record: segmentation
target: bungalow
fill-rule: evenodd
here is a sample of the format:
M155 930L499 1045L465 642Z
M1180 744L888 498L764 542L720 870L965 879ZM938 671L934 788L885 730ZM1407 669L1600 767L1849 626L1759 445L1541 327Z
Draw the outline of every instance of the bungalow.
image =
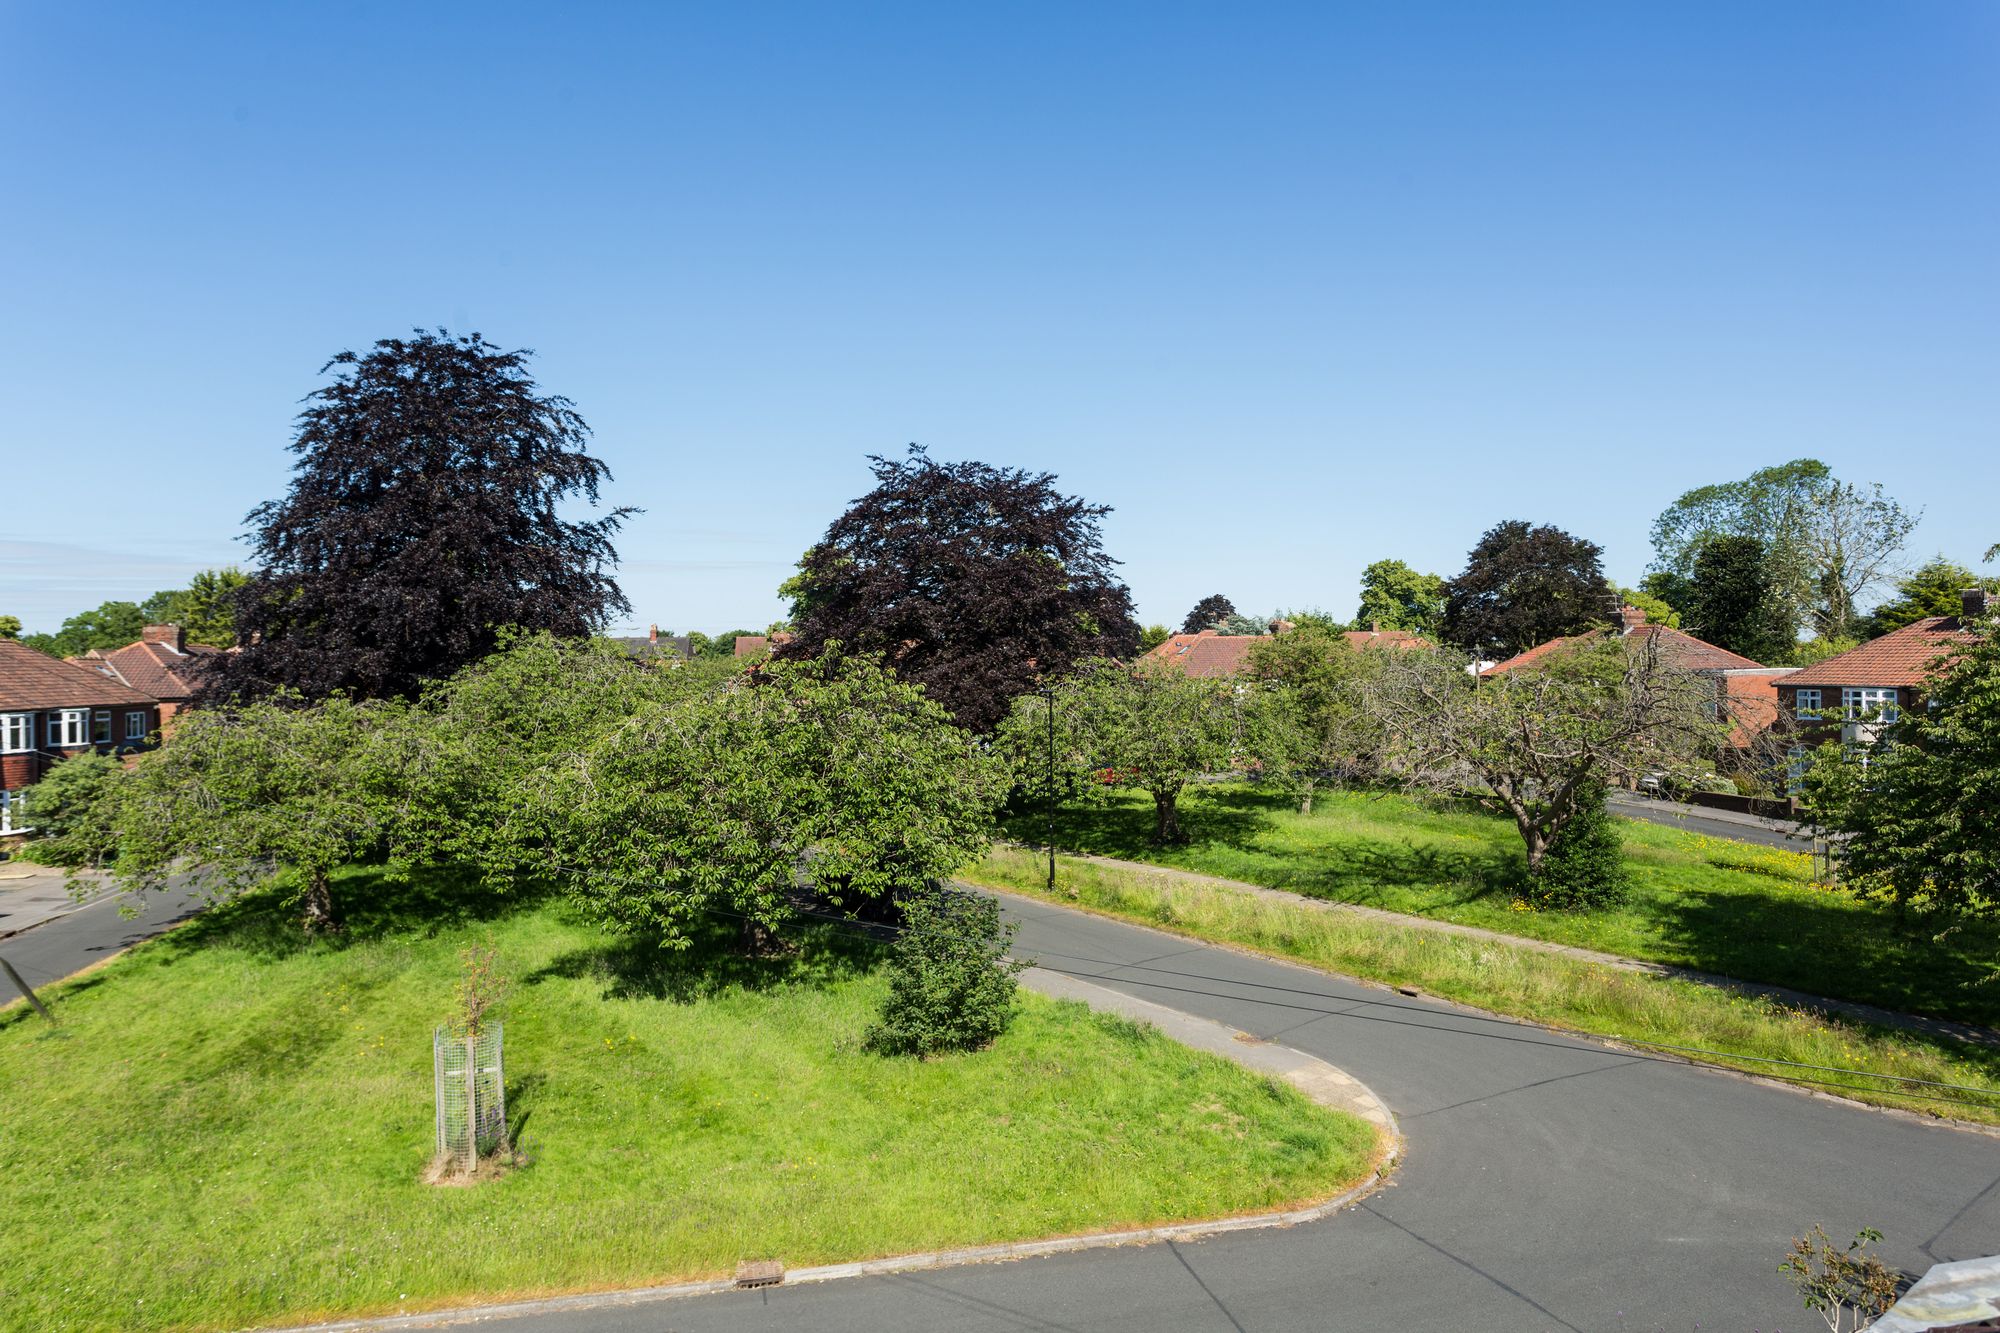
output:
M1779 687L1779 706L1784 716L1797 722L1809 742L1839 739L1850 745L1869 745L1904 709L1917 706L1939 659L1957 645L1974 642L1973 624L1993 611L1990 595L1980 588L1963 590L1959 615L1925 618L1789 674Z
M125 752L150 746L160 726L160 709L157 700L93 668L53 659L15 640L0 638L0 834L20 832L13 815L23 791L42 777L53 763L81 752Z
M691 636L662 635L657 624L650 624L646 636L619 636L611 638L611 642L620 646L631 656L641 661L689 661L694 656Z
M1716 711L1733 722L1727 744L1736 752L1748 751L1777 724L1780 717L1778 683L1793 676L1794 668L1768 667L1673 628L1648 623L1644 612L1634 606L1621 606L1614 627L1553 639L1479 671L1482 680L1532 665L1565 645L1580 644L1614 633L1631 642L1656 646L1664 662L1708 678L1716 683Z
M221 654L225 650L187 642L183 628L177 624L145 625L139 641L108 652L92 649L79 657L67 659L70 663L91 668L160 702L160 727L167 728L175 715L190 704L200 685L199 676L204 662Z
M1272 621L1273 635L1221 635L1211 630L1171 636L1148 652L1144 657L1171 664L1187 675L1197 678L1227 678L1240 674L1246 669L1252 645L1269 641L1276 635L1292 628L1290 621ZM1344 637L1353 648L1422 648L1432 646L1418 634L1399 630L1381 631L1377 625L1368 630L1345 632Z

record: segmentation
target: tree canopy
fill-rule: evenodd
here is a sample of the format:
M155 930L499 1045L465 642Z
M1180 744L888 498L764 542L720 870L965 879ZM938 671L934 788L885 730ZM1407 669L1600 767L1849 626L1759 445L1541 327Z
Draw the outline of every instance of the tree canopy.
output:
M1092 655L1132 655L1140 638L1128 590L1115 576L1116 563L1102 548L1100 521L1109 509L1057 491L1053 474L996 468L979 462L939 463L913 444L905 458L871 458L876 487L851 505L804 556L788 588L795 636L776 656L797 661L816 659L831 641L856 654L880 653L902 678L916 682L971 731L988 732L1005 716L1014 698L1032 688L1039 672L1059 674Z
M1552 526L1509 520L1487 531L1469 554L1464 571L1448 582L1442 628L1444 640L1479 657L1502 659L1559 636L1573 634L1610 618L1616 599L1601 570L1601 547Z
M1686 607L1686 627L1696 636L1727 650L1766 664L1788 661L1794 650L1793 622L1763 542L1748 535L1718 535L1707 539L1697 551Z
M455 338L441 331L379 341L368 353L341 352L327 364L337 377L311 394L290 448L298 457L288 495L262 504L249 514L258 569L236 596L235 626L243 651L217 660L206 691L210 697L258 697L285 688L312 699L343 691L355 697L405 696L491 651L502 628L544 629L566 637L585 636L630 607L607 569L616 561L611 539L630 509L579 522L562 518L561 506L578 498L596 504L607 466L584 451L589 429L567 399L542 394L526 370L528 351L503 351L477 335Z
M1258 686L1248 697L1246 748L1259 762L1266 777L1299 794L1301 813L1310 814L1315 793L1321 785L1358 775L1370 768L1383 739L1377 718L1367 705L1367 686L1384 653L1352 648L1342 632L1309 622L1250 647L1247 676Z
M125 646L140 638L148 621L139 605L129 601L113 600L67 618L53 635L40 633L21 636L24 643L50 656L61 658L80 655L92 649L109 650Z
M1213 628L1219 623L1237 615L1237 611L1231 600L1218 592L1203 598L1193 607L1185 618L1180 633L1193 634Z
M1925 618L1960 614L1964 590L1978 587L1990 592L2000 591L2000 578L1983 577L1964 567L1939 555L1897 581L1894 596L1876 608L1863 623L1863 633L1868 637L1878 636Z
M1755 472L1743 480L1700 487L1683 494L1658 517L1651 532L1656 570L1692 581L1701 548L1713 537L1751 537L1763 544L1772 578L1789 612L1793 636L1803 624L1829 639L1854 633L1857 602L1893 572L1895 561L1920 516L1908 513L1876 483L1860 486L1842 481L1820 460L1801 459Z
M1402 630L1434 638L1439 633L1446 605L1446 581L1439 575L1419 572L1402 560L1383 559L1366 566L1361 577L1361 597L1354 623L1356 629Z
M180 624L188 642L226 649L236 644L234 617L236 593L248 582L248 575L235 568L203 570L192 577L188 588L158 591L139 606L147 624Z
M1926 688L1927 707L1904 709L1863 762L1839 745L1830 743L1815 754L1802 782L1801 800L1813 823L1837 835L1831 847L1851 888L1890 900L1906 910L1943 915L2000 915L2000 841L1994 835L1994 812L2000 809L2000 634L1991 615L1977 625L1975 642L1950 650Z

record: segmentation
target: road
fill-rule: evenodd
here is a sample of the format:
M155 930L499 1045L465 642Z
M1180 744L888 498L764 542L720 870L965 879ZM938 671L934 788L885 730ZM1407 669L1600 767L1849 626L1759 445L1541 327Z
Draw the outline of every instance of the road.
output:
M130 919L120 916L120 904L130 901L122 896L107 897L0 941L0 956L12 964L33 987L44 986L98 962L191 916L200 908L201 900L188 891L172 889L143 897L140 914ZM0 977L0 1005L15 999L11 986Z
M528 1318L486 1319L480 1328L535 1333L586 1329L607 1333L747 1333L751 1330L1102 1330L1141 1333L1504 1330L1767 1330L1817 1327L1775 1271L1790 1237L1818 1222L1841 1238L1871 1224L1887 1234L1886 1257L1907 1269L2000 1251L2000 1139L1866 1110L1690 1066L1620 1052L1273 962L1023 900L1007 900L1021 928L1015 952L1043 965L1284 1042L1332 1061L1371 1085L1400 1116L1409 1155L1389 1188L1325 1223L1173 1244Z
M1815 842L1810 835L1797 831L1796 826L1773 820L1748 823L1696 806L1614 792L1608 800L1609 809L1616 815L1679 828L1717 838L1796 851L1811 851Z

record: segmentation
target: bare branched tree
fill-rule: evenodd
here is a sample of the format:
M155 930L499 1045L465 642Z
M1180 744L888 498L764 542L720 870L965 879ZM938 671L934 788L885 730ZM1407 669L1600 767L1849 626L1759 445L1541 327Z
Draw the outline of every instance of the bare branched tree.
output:
M1537 871L1552 841L1579 809L1582 797L1603 786L1630 785L1649 773L1682 771L1708 757L1727 731L1715 682L1675 667L1663 658L1655 637L1594 639L1548 654L1540 664L1477 680L1467 672L1465 659L1449 653L1412 651L1386 655L1370 699L1389 735L1391 771L1398 780L1416 789L1468 798L1513 818L1524 841L1530 873Z

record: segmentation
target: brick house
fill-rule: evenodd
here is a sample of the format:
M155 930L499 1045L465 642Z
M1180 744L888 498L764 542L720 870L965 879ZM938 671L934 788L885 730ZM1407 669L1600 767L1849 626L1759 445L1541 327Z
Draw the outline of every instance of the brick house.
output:
M1246 669L1252 645L1269 641L1274 635L1220 635L1210 629L1198 633L1173 635L1145 654L1142 660L1153 659L1173 665L1189 676L1206 679L1234 677ZM1429 642L1411 632L1396 630L1383 631L1372 627L1369 631L1347 631L1343 637L1355 649L1430 647ZM1273 626L1275 634L1292 628L1289 622L1278 621Z
M1928 617L1789 674L1778 687L1780 713L1799 726L1801 744L1793 750L1796 759L1810 746L1837 739L1851 745L1870 745L1903 709L1921 705L1924 689L1940 657L1958 645L1974 642L1975 635L1970 625L1991 612L1990 594L1975 588L1962 592L1960 615Z
M657 624L650 624L646 636L614 636L610 641L621 646L628 654L641 661L688 661L693 655L691 636L662 635Z
M225 650L187 642L183 628L177 624L146 625L139 641L108 652L94 649L67 661L96 670L160 702L159 726L168 729L174 716L189 705L199 685L199 672L204 660L218 655Z
M1732 721L1727 745L1739 754L1753 748L1780 720L1779 688L1797 669L1766 666L1673 628L1649 623L1643 610L1626 605L1619 609L1617 623L1609 628L1551 640L1482 670L1479 677L1488 678L1529 666L1566 645L1578 645L1615 633L1629 641L1654 644L1667 664L1710 679L1716 687L1716 713Z
M93 668L52 659L15 640L0 639L0 833L17 832L11 814L23 790L41 778L55 761L83 752L120 753L150 747L161 723L157 700Z

